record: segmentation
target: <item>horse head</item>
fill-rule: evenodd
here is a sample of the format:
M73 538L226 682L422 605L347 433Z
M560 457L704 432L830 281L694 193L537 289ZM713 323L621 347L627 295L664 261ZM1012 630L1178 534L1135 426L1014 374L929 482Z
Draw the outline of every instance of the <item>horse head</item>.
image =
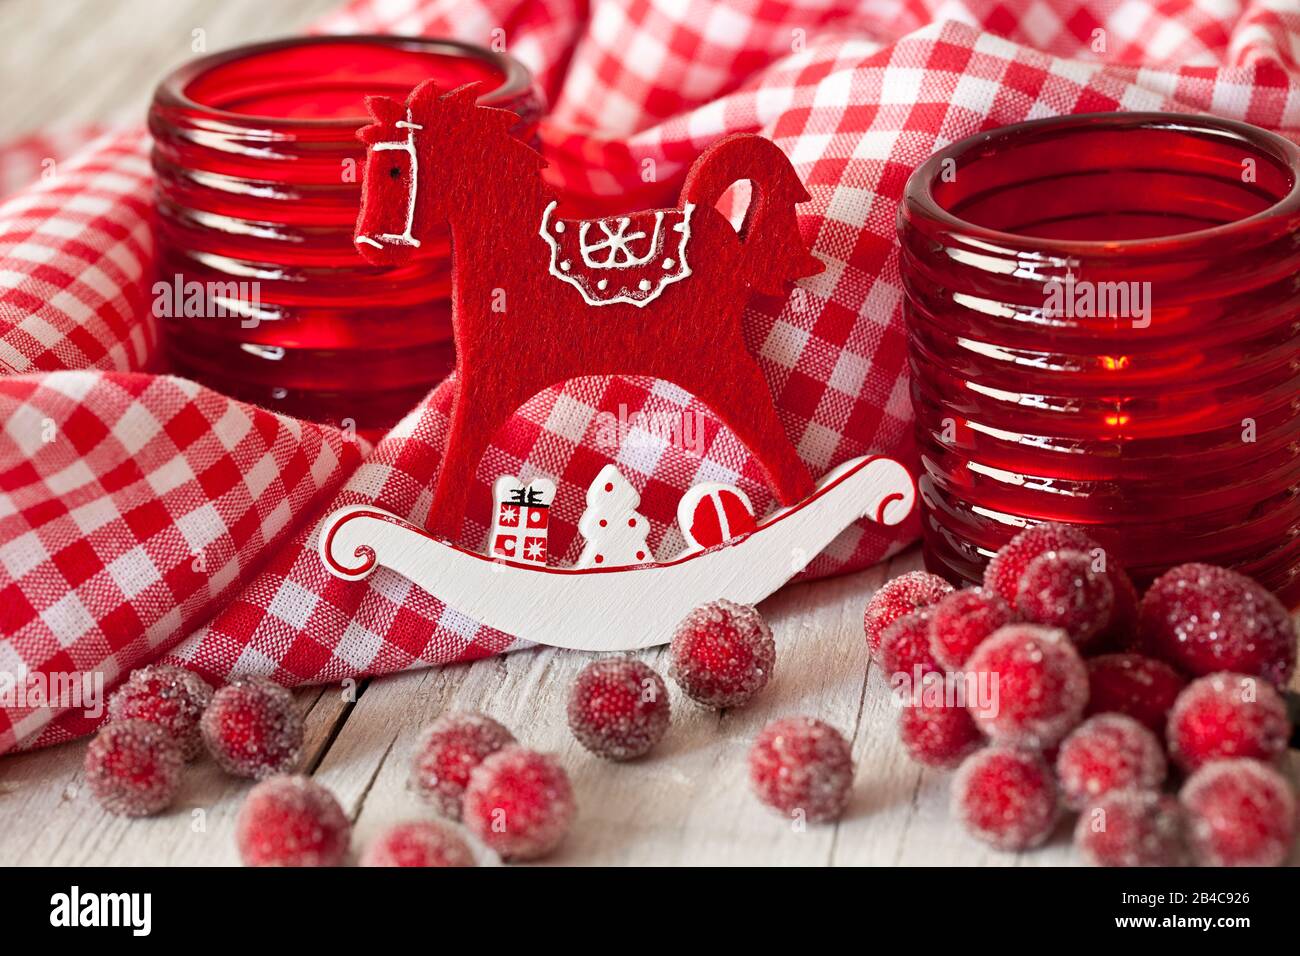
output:
M476 187L485 158L493 148L488 138L500 135L509 137L509 127L518 119L513 113L476 105L480 83L471 83L442 94L432 79L416 86L404 104L384 96L368 97L366 103L374 122L360 129L357 135L367 148L361 207L354 235L355 248L366 261L376 265L401 265L418 250L431 227L446 222L455 211L465 208L465 192Z

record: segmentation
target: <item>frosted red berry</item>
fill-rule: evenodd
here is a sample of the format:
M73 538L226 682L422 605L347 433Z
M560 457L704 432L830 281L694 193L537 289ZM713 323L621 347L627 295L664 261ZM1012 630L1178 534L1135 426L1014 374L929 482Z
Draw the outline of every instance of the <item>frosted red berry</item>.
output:
M1163 661L1133 653L1120 653L1095 657L1086 661L1089 678L1089 699L1085 714L1120 713L1134 718L1158 735L1164 735L1169 710L1187 682L1180 674Z
M593 661L578 675L570 692L567 709L568 724L576 739L593 754L612 760L629 760L644 755L661 740L669 724L670 704L664 681L652 668L640 661L624 658Z
M997 594L984 588L968 588L946 595L931 608L929 639L932 653L940 666L949 670L956 670L963 666L975 648L997 629L1016 620L1012 607Z
M132 671L129 678L111 696L108 705L109 721L141 719L162 727L178 745L187 761L193 760L202 752L203 743L199 724L203 713L213 697L213 689L198 675L183 668L167 665L153 665Z
M1158 578L1143 597L1139 608L1142 649L1195 676L1226 670L1261 677L1278 686L1284 686L1292 676L1296 662L1297 632L1284 606L1275 596L1249 577L1227 569L1203 564L1184 564Z
M1119 563L1113 560L1101 546L1078 526L1055 523L1044 523L1024 530L999 550L984 570L984 586L998 594L1015 607L1021 580L1029 566L1039 556L1052 551L1075 551L1084 553L1094 562L1100 559L1105 565L1104 574L1111 584L1114 606L1102 633L1097 636L1089 650L1120 650L1129 648L1136 628L1137 594L1127 574Z
M952 791L952 813L970 834L1000 850L1011 851L1023 850L1040 844L1051 834L1059 813L1058 796L1051 770L1041 756L1032 751L992 745L976 752L962 763L954 779Z
M1167 770L1163 746L1154 733L1132 718L1119 714L1102 714L1088 719L1072 731L1059 746L1055 762L1058 780L1064 803L1073 809L1082 810L1110 792L1131 789L1156 790L1163 784Z
M838 818L847 804L853 779L853 766L849 745L839 731L820 720L800 716L778 719L768 724L761 732L750 750L748 761L750 781L755 794L764 805L787 817L798 815L810 822L825 822Z
M878 658L882 670L891 680L895 674L913 677L943 670L931 651L930 636L931 610L927 608L914 611L899 618L886 628L882 635Z
M463 839L448 826L434 821L409 821L388 826L367 845L359 863L366 867L471 867L477 864Z
M1186 781L1179 798L1188 817L1189 840L1195 862L1203 866L1280 866L1288 859L1295 839L1296 809L1294 794L1289 783L1277 770L1255 759L1214 761L1201 767Z
M212 756L223 769L237 776L261 779L293 770L300 759L304 738L303 721L295 706L292 693L266 678L254 677L236 681L216 691L200 722L203 739Z
M565 771L553 757L512 744L487 757L472 771L464 802L464 819L467 827L485 844L506 860L530 860L542 857L553 851L567 834L576 811L572 787Z
M986 566L984 574L984 587L996 593L1013 606L1016 602L1021 580L1032 561L1044 553L1066 550L1079 551L1090 555L1100 547L1092 538L1076 526L1057 523L1042 523L1021 531L998 551Z
M755 608L721 600L697 608L685 617L676 629L670 648L670 675L688 697L705 706L717 709L741 706L753 698L769 682L775 662L775 644L770 628Z
M1119 790L1108 793L1084 809L1076 823L1073 842L1087 865L1102 867L1148 867L1184 865L1187 857L1184 814L1176 798L1148 790Z
M987 687L993 699L990 707L987 701L967 705L978 727L997 743L1038 749L1048 748L1062 739L1080 721L1088 696L1088 676L1082 658L1063 630L1028 624L1012 624L998 630L976 649L965 666L968 679L973 676L978 686Z
M351 828L348 818L332 793L309 777L298 775L275 775L264 780L252 788L240 810L236 822L236 844L241 860L246 866L305 867L328 867L342 865L348 850Z
M496 720L477 712L455 712L441 716L423 732L413 758L411 776L411 787L442 815L453 820L461 820L463 798L471 773L486 757L515 742L513 734Z
M939 769L952 769L984 744L985 740L965 707L944 702L930 703L923 700L906 705L900 710L899 723L900 739L910 756L919 763Z
M1105 573L1094 570L1092 555L1078 550L1047 551L1028 563L1018 585L1015 608L1025 621L1063 629L1080 648L1086 648L1108 627L1115 604L1114 587Z
M180 785L185 764L181 748L164 728L142 719L127 719L106 724L86 749L84 768L87 784L100 805L110 813L128 816L145 816L157 813L170 805Z
M877 658L883 632L897 619L920 608L929 607L953 591L952 585L938 575L918 570L902 574L885 583L870 599L864 612L864 630L869 652L873 659Z
M1199 678L1188 685L1178 697L1170 712L1166 735L1172 759L1187 772L1214 760L1247 757L1272 762L1286 752L1291 730L1284 699L1266 680L1241 674L1219 673Z

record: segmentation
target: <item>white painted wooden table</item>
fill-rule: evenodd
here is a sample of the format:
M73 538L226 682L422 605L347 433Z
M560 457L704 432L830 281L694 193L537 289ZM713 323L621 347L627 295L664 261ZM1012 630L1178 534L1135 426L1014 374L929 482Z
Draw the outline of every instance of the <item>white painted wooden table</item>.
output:
M588 755L572 738L565 721L566 690L592 655L543 649L365 682L353 703L335 686L298 692L309 734L304 769L335 792L354 821L357 847L386 822L429 814L407 789L408 765L420 728L452 708L479 708L505 723L528 746L556 753L572 777L580 810L572 834L551 862L569 864L886 864L1049 865L1073 862L1065 823L1049 847L1023 855L999 854L968 838L948 816L949 775L926 770L908 760L895 734L896 715L883 678L868 663L861 625L862 607L883 580L921 565L915 549L885 566L831 581L790 587L761 606L777 637L778 655L774 680L750 707L718 715L693 705L670 684L674 720L663 744L645 760L616 766ZM112 4L0 0L0 35L9 37L0 78L0 140L55 121L136 121L142 116L153 84L166 69L188 57L193 30L203 29L209 50L291 31L333 5L333 0L304 0L268 9L263 0L134 0ZM85 744L78 743L0 759L0 864L66 865L117 864L234 864L233 818L250 784L222 774L208 759L191 768L175 807L155 819L129 820L105 814L84 789L81 766ZM747 748L766 721L795 713L826 719L850 737L857 770L852 802L840 823L797 831L752 798L744 771ZM662 649L637 655L664 673Z

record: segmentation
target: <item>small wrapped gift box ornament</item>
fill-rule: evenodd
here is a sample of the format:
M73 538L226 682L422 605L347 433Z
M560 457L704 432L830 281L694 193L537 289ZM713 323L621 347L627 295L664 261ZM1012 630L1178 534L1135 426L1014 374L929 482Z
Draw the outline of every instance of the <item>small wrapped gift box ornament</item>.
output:
M494 519L489 551L492 556L542 566L547 564L547 541L549 522L549 510L554 500L556 485L548 479L540 478L526 484L514 476L501 476L494 484Z

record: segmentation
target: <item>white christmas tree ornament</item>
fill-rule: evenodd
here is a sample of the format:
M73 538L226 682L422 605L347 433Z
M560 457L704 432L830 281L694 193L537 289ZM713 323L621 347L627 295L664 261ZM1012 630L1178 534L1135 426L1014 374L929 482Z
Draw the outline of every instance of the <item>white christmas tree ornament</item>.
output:
M578 527L586 542L575 567L581 568L629 566L650 563L655 560L646 541L650 526L647 518L635 510L640 502L639 494L614 465L607 465L599 473L587 492L587 507L579 519Z

